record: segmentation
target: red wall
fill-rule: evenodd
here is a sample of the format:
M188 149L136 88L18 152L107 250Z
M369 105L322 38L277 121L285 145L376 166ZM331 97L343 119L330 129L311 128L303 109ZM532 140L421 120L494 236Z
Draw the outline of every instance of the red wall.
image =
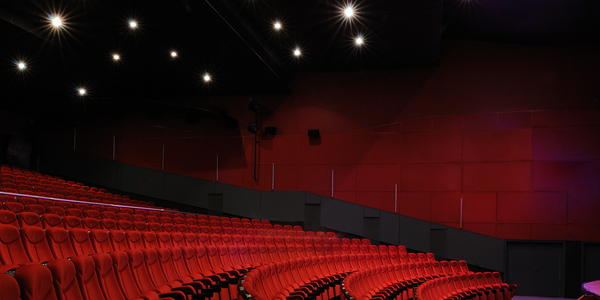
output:
M272 164L275 164L275 190L302 190L328 196L331 192L331 171L335 171L334 198L394 212L394 186L398 187L397 213L458 228L460 217L460 202L463 198L463 229L507 239L558 240L600 240L600 111L594 97L600 98L600 57L586 47L545 47L446 41L444 45L442 65L438 67L331 74L298 74L291 85L293 94L253 97L269 109L262 112L263 126L278 126L278 134L273 137L260 136L258 182L253 179L253 137L244 128L255 116L247 109L246 96L209 98L188 105L223 108L240 121L240 131L226 132L215 121L206 120L197 125L184 124L181 116L163 115L160 120L149 120L143 116L131 116L123 122L109 121L78 128L76 150L112 160L113 135L116 140L116 160L158 170L162 169L162 150L165 145L165 171L211 180L216 180L216 157L219 156L219 182L263 190L271 190ZM43 133L40 139L69 149L73 148L73 131L61 130ZM322 136L319 141L310 141L305 130L319 128Z

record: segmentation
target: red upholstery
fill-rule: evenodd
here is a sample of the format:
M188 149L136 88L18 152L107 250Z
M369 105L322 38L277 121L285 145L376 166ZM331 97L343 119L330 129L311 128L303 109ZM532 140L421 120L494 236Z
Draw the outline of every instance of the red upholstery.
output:
M85 218L89 218L100 219L100 212L99 212L96 210L90 209L86 209L88 210L83 210L83 215Z
M65 211L64 208L56 206L47 206L46 209L47 213L55 214L60 216L64 216L65 215ZM44 201L42 200L41 200L39 201ZM47 201L49 201L48 199Z
M143 232L142 234L141 232L142 238L142 240L144 244L144 248L151 249L155 249L160 248L160 246L157 238L155 233L153 232Z
M110 230L117 229L116 222L114 219L101 219L98 221L101 229L106 230Z
M6 274L0 274L0 282L3 282L0 286L0 299L15 300L20 300L20 290L19 285L17 281L13 276Z
M105 299L118 300L126 300L126 299L119 285L114 271L113 270L113 263L112 259L108 254L104 253L99 253L92 256L95 264L96 274L98 278L100 286L104 294Z
M100 218L103 219L109 219L117 221L116 220L116 213L108 211L104 211L100 213Z
M16 227L7 225L0 225L0 262L4 265L16 265L29 263L31 261L27 255L22 242L21 242L19 230Z
M132 225L131 221L124 220L120 220L116 222L116 225L117 229L125 231L127 230L131 230L132 229Z
M42 224L41 223L39 214L32 212L21 212L17 214L17 218L20 227L34 226L37 227L42 228Z
M36 227L25 227L20 229L20 233L23 245L29 257L32 262L43 262L55 259L51 251L43 229Z
M54 289L58 300L79 300L83 299L76 277L76 270L74 264L70 261L66 259L56 259L48 262L47 266L52 273Z
M63 227L68 230L75 228L83 228L83 226L79 217L75 216L64 216L62 217Z
M142 239L141 233L136 231L126 231L126 238L129 249L139 249L137 250L145 249L145 245Z
M46 213L46 208L43 206L39 204L27 204L25 208L25 211L27 211L35 213L39 215Z
M132 221L132 230L141 231L139 232L144 232L148 231L147 223L145 222L138 221L134 221L133 223Z
M40 219L41 221L42 226L44 229L52 227L59 227L63 228L62 217L58 215L52 214L43 214Z
M69 235L68 231L62 228L54 227L46 230L46 237L48 241L49 246L55 258L68 258L72 257L76 255L75 251L69 239Z
M83 229L89 229L87 230L97 229L101 229L100 225L99 220L95 218L90 218L86 217L81 219L81 222Z
M84 300L106 300L99 282L95 269L95 263L92 257L82 255L71 258L71 260L75 267L76 271L76 275L80 290Z
M115 230L109 232L109 239L113 247L116 251L124 251L129 249L129 245L127 244L126 235L125 231Z
M91 241L96 253L107 253L113 251L114 251L114 249L109 237L108 231L101 229L103 230L94 229L96 230L91 230L89 234L90 236Z
M69 231L69 237L75 251L76 255L88 255L96 253L91 241L89 233L87 229L73 229Z
M57 298L53 285L52 272L47 268L40 265L29 265L20 267L15 271L14 276L18 283L21 291L21 300L56 300Z
M15 227L19 227L19 225L17 220L17 216L14 212L7 210L0 210L0 225L10 225Z
M15 213L19 213L25 210L25 206L23 204L16 202L6 202L5 201L4 206L6 209Z
M122 220L132 222L133 220L132 215L128 213L121 212L116 214L117 220Z
M156 233L156 239L158 240L158 244L160 246L156 248L170 248L174 247L174 245L170 234L166 232L158 232L160 233Z

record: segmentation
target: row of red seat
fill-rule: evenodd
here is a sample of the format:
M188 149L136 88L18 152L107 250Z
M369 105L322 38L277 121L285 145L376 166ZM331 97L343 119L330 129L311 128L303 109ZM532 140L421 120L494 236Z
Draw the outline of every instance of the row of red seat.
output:
M417 291L417 298L420 300L460 300L464 299L483 300L510 300L516 291L516 285L510 285L503 283L498 272L486 272L484 273L470 273L443 277L428 281L421 285Z

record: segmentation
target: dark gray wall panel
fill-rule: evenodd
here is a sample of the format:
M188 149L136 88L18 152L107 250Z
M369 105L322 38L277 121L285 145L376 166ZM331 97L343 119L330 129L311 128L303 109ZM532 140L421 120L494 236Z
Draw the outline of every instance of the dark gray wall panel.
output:
M564 297L564 270L565 266L564 247L563 242L528 242L512 241L506 243L506 277L505 282L517 284L517 295L553 297Z
M430 252L430 223L428 222L402 216L399 216L399 231L398 244L414 250L425 252Z
M335 230L347 232L355 235L362 236L363 232L363 207L358 205L329 198L321 197L321 226Z
M482 266L502 272L504 271L504 240L458 229L450 227L446 231L446 253L448 258L454 260L466 260L469 264ZM473 245L479 245L474 248Z
M306 193L305 199L305 203L308 204L320 204L321 202L321 198L322 196L315 194L310 193Z
M267 192L262 191L261 194L261 218L276 221L303 221L305 214L304 207L305 209L305 200L306 196L304 192L283 191Z
M588 282L598 280L600 280L600 243L583 243L583 281Z
M123 189L130 192L156 198L164 198L164 172L157 171L153 172L145 168L123 164L121 168L122 172L122 176L121 180Z
M218 183L215 184L215 193L219 194L223 194L223 212L225 213L253 218L260 218L261 212L261 200L260 191Z
M364 207L363 214L364 217L367 218L379 218L382 211L375 209L367 207Z
M386 243L396 245L398 244L399 228L399 219L398 215L392 213L386 212L381 212L380 217L380 240Z
M215 182L198 179L181 175L169 173L165 173L165 187L164 196L166 200L199 207L204 208L208 208L208 194L215 193Z

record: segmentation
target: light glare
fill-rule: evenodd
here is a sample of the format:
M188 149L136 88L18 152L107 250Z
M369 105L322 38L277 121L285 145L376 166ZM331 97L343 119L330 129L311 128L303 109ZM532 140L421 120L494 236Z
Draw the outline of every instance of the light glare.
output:
M78 92L80 96L84 96L88 93L87 92L85 88L80 88L79 87Z
M274 25L274 29L279 30L283 27L282 26L280 22L275 22Z
M344 15L346 18L350 18L354 16L354 9L352 5L348 5L343 11Z
M57 28L62 27L63 23L61 17L59 16L55 16L51 18L51 22L53 27Z
M23 70L26 69L26 64L23 62L19 62L18 61L17 66L19 70Z
M130 21L129 24L130 28L134 29L137 28L138 25L136 21Z
M209 74L205 74L203 77L203 79L206 83L207 82L211 81L211 76Z
M120 59L120 55L118 54L114 54L113 56L113 60L118 61Z
M293 53L295 55L293 56L299 57L301 54L301 50L298 48L296 48Z
M358 47L359 46L363 45L364 41L362 37L360 36L359 36L355 38L355 43Z
M177 58L177 54L178 55L176 51L172 51L171 53L171 57L175 58L176 56Z

